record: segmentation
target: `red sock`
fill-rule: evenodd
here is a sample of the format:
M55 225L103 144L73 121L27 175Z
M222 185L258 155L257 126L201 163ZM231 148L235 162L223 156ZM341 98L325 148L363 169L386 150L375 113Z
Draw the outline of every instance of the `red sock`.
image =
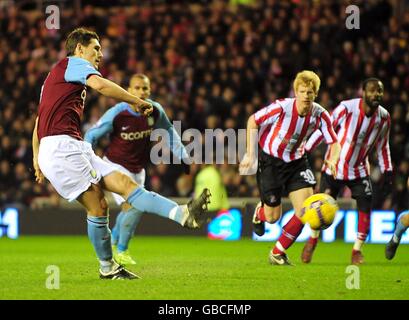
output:
M308 239L308 243L313 244L311 245L316 245L318 241L318 238L315 238L311 237Z
M266 220L264 211L264 207L260 207L257 211L256 214L259 220L263 222L267 221Z
M358 233L357 238L360 240L365 241L367 236L369 232L370 226L370 214L362 211L359 211L358 226Z
M275 254L280 254L284 253L282 249L287 250L294 242L300 234L304 226L304 225L298 217L294 214L287 224L283 227L282 233L275 246L273 250L274 255Z

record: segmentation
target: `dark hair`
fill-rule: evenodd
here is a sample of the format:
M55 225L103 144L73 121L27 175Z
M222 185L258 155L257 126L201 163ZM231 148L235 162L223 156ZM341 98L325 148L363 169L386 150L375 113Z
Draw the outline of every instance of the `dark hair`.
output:
M95 39L99 41L99 37L95 32L88 30L84 28L78 28L74 30L68 35L66 42L66 46L67 56L70 56L74 55L75 49L76 48L78 43L79 43L85 46L88 46L91 40L91 39Z
M380 79L374 77L370 77L370 78L365 79L362 85L362 89L365 90L368 83L373 82L380 82L382 83Z

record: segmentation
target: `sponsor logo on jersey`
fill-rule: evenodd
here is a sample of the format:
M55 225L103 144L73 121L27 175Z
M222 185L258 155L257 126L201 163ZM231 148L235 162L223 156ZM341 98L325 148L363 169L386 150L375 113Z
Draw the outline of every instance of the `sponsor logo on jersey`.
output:
M153 130L154 129L148 129L150 130L131 132L127 133L122 131L120 135L123 140L131 141L138 140L146 138L150 136Z

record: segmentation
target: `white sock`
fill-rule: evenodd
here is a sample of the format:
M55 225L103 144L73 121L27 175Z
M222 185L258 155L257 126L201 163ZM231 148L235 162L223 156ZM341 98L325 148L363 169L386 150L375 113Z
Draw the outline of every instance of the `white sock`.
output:
M176 205L174 208L173 207L169 213L169 219L174 220L175 222L177 213L178 209L177 211L178 207Z
M320 230L315 230L311 229L311 238L315 238L314 239L318 238L320 234Z
M169 213L168 218L176 222L177 222L183 226L184 226L188 216L187 211L187 205L177 205L171 209Z
M364 240L356 239L355 244L354 242L353 250L360 251L361 251L362 246L365 241Z
M276 245L277 249L284 253L287 251L285 249L279 241L277 241L275 247Z
M114 261L112 260L103 261L105 260L99 260L100 264L100 265L102 272L107 273L111 271L114 265Z

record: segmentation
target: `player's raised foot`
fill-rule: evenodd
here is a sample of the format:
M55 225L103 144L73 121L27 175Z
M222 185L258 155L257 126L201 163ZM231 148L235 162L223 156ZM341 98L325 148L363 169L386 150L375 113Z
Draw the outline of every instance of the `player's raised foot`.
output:
M126 250L126 251L114 253L114 258L117 263L124 266L133 265L137 264L136 263L136 262L131 256L128 250Z
M262 208L262 204L263 203L259 202L256 207L254 212L253 217L252 223L253 225L253 229L256 234L261 237L262 236L265 234L265 223L264 221L260 221L257 214L258 210L259 210Z
M116 263L115 264L111 271L106 273L104 273L101 269L99 270L100 274L100 279L122 280L128 280L141 279L139 276L126 269L122 266Z
M205 188L197 199L193 199L189 201L185 209L185 216L182 222L182 226L191 229L198 229L204 224L207 219L206 214L208 210L208 205L210 201L211 194L209 189Z
M364 257L361 251L355 250L353 250L352 253L351 260L351 264L355 265L359 265L364 263Z
M385 255L386 259L390 260L393 259L396 253L397 249L399 245L399 242L394 242L392 238L387 244L385 248Z
M288 257L285 253L279 254L275 254L271 251L270 250L269 259L269 263L272 265L277 265L290 266L294 266L294 264L292 264Z
M305 263L310 263L312 259L313 254L316 247L317 243L312 243L308 241L305 245L302 252L301 257L302 262Z

